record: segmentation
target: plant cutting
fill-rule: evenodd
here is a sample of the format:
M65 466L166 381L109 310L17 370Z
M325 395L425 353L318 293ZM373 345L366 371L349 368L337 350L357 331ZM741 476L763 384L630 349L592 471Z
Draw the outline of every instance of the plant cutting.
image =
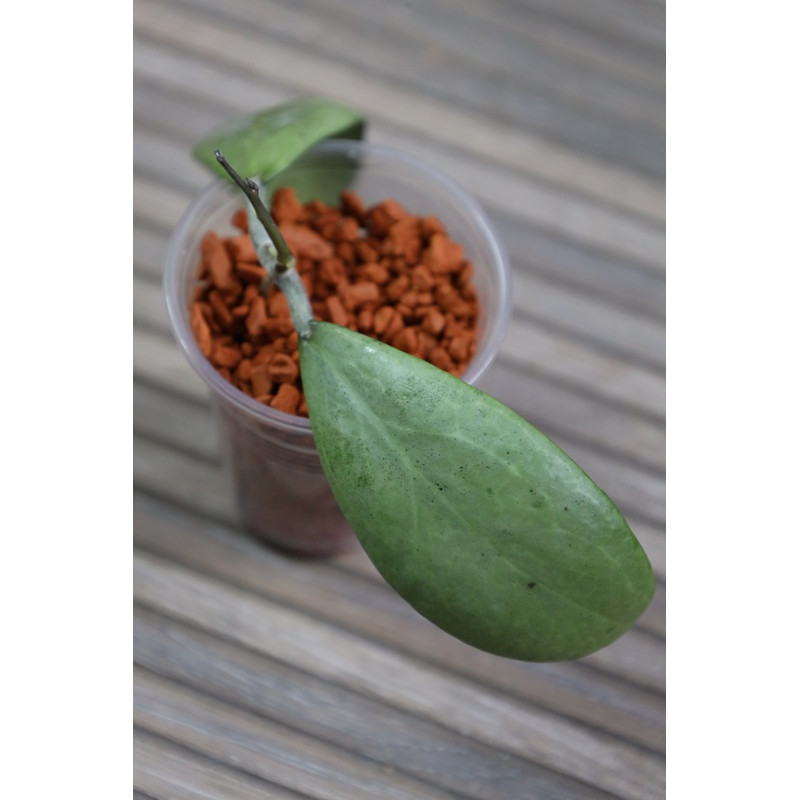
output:
M381 286L378 300L390 308L375 307L371 330L361 317L370 317L368 305L359 305L354 323L358 329L414 351L413 342L401 337L417 327L416 341L427 349L428 334L439 335L463 381L474 384L486 370L500 347L511 307L510 271L500 242L488 218L468 194L434 166L410 154L370 141L336 138L317 143L296 155L289 166L266 182L277 221L315 227L337 259L316 261L290 235L303 281L313 281L308 287L316 317L340 321L329 312L339 299L347 311L364 278ZM299 353L285 298L276 287L258 303L259 263L247 227L245 200L237 186L226 177L212 180L191 200L171 234L165 258L164 289L173 332L188 362L206 384L216 419L226 479L231 481L236 515L243 528L264 542L301 557L325 557L359 546L326 480L302 400L283 383L268 385L263 374L265 350L281 353L267 366L271 378L284 371L286 354L299 366ZM433 297L442 314L420 324L402 306L412 302L395 286L412 277L419 292L414 313L419 313L425 290L409 263L411 252L374 256L378 250L409 242L394 240L395 225L381 238L375 230L398 216L398 204L412 211L399 227L419 217L422 261L439 254L427 268L446 267L446 274L436 276L450 296ZM308 206L305 221L287 212L280 194L291 191ZM436 237L437 219L461 252L455 273L444 237ZM324 287L331 277L329 266L351 270L345 286ZM322 222L341 205L342 228L333 236ZM467 304L477 300L478 308L465 317L452 304L460 292ZM342 188L361 198L365 214L358 213L351 202L340 205ZM192 321L197 306L213 329L210 343L203 337L202 324ZM341 241L343 232L351 238L353 222L362 228L355 241ZM407 327L395 342L398 313ZM294 103L295 123L308 122ZM447 359L421 353L448 369ZM319 198L327 196L330 206L320 213ZM205 240L212 232L218 236L212 249ZM389 284L379 274L383 268L392 274ZM463 280L473 287L475 294L468 298ZM205 263L210 248L217 263ZM277 336L261 334L277 325ZM226 311L235 318L233 327L226 322Z
M315 319L305 288L294 267L295 257L269 213L262 184L267 179L256 170L253 178L243 178L218 150L215 159L248 198L249 233L263 268L285 295L298 339L299 364L314 440L333 495L363 548L388 583L420 613L442 629L473 646L501 656L534 661L573 660L606 646L623 634L647 608L654 590L653 572L644 551L614 503L561 449L504 404L430 363L343 326Z

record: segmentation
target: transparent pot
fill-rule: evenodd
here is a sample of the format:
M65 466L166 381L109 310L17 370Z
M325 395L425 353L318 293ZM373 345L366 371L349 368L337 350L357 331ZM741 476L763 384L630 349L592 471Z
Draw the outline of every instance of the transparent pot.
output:
M164 288L170 321L176 338L189 363L209 387L219 424L224 458L232 474L241 521L252 534L274 546L299 555L322 557L352 548L357 543L332 494L320 464L308 418L290 415L255 401L222 378L202 354L193 337L189 321L189 307L197 280L201 239L210 229L223 236L239 233L229 222L235 211L246 203L243 194L230 181L216 179L202 190L187 207L170 238L165 261ZM327 187L337 178L361 196L367 206L392 197L414 214L437 216L447 228L450 238L463 245L465 258L473 262L473 280L480 304L476 353L461 378L474 385L496 356L505 332L511 309L510 272L504 251L482 209L462 188L434 167L398 150L368 142L333 140L314 147L270 183L270 188L292 184L305 202L316 194L318 179L324 174Z

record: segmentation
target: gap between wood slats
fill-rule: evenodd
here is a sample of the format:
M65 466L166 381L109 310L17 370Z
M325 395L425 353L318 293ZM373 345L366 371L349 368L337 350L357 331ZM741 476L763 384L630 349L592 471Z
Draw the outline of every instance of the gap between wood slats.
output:
M621 459L630 465L663 479L664 471L665 427L662 420L638 412L634 413L630 408L587 393L576 392L570 387L551 377L541 375L534 369L521 369L500 355L480 383L480 387L510 407L568 450L572 442L580 443L615 461Z
M255 30L287 46L301 49L311 44L320 55L361 72L367 72L404 89L443 102L468 108L490 119L499 119L522 128L537 130L552 141L578 149L661 178L664 170L663 103L602 79L601 73L584 71L569 75L570 64L542 58L538 50L508 42L493 42L488 28L475 26L463 13L455 17L447 31L437 30L429 21L436 8L426 7L424 17L410 16L415 22L406 34L395 25L373 24L367 36L348 30L359 25L360 16L351 12L337 31L337 18L318 20L319 12L314 8L312 19L327 32L322 37L309 26L309 13L283 21L281 13L271 13L268 27L262 23L263 15L248 11L247 0L238 0L235 17L228 3L215 19L246 31ZM473 46L465 48L463 42L472 39ZM448 41L461 45L451 51ZM428 43L424 31L433 33ZM327 44L334 40L340 47Z
M599 199L610 198L636 214L651 212L660 220L664 218L663 186L636 173L534 136L530 131L474 114L389 85L359 70L348 69L305 51L301 60L294 49L272 41L268 49L263 39L246 31L237 32L207 22L189 12L165 15L160 5L149 0L139 0L136 16L135 74L169 81L193 95L221 99L234 104L238 97L242 114L299 93L323 94L366 110L370 120L392 123L401 130L410 130L442 142L441 151L455 147L494 164L503 163L514 174L520 170ZM280 89L273 89L275 78L273 63L284 63ZM263 65L252 53L264 53ZM234 78L225 73L231 69L241 73Z
M593 680L627 681L630 692L636 686L651 687L663 693L664 679L663 674L664 646L662 640L643 637L638 631L639 623L636 627L617 643L575 665L578 669L586 665L601 669L606 678L601 679L597 673L593 673ZM407 629L399 642L395 638L398 632L390 627L383 630L397 644L404 648L416 643L415 648L423 658L429 658L433 649L443 658L450 648L463 649L463 645L444 637L399 600L380 579L379 584L381 595L401 617L415 620L414 637L410 637ZM227 555L224 545L219 553L220 563L213 570L234 569L232 565L238 557L235 552L243 543L236 539ZM463 653L458 658L466 664L474 658L484 658L478 651L466 651L468 658ZM374 576L374 569L364 557L357 574L362 576L366 567L368 575ZM364 624L381 628L382 621L368 619ZM230 519L218 514L217 519L225 525L232 524ZM201 486L198 496L207 499L209 491ZM315 594L302 602L315 604L319 598ZM605 696L613 695L609 688L615 684L609 683L603 691ZM198 529L208 527L209 521L196 522ZM189 482L197 486L196 475L189 474ZM253 546L258 555L260 550L246 536L244 541ZM197 500L192 500L191 510L196 511L198 507ZM157 472L153 477L156 484L162 482ZM642 671L642 665L647 665L649 676ZM565 673L559 671L561 675L569 673L574 666L570 665ZM370 604L363 608L371 608L375 602L374 596ZM538 669L547 671L548 667L539 665ZM654 606L652 613L659 613ZM348 562L347 556L341 560ZM244 566L245 573L250 568ZM161 547L167 547L166 541ZM258 556L253 559L258 563ZM660 735L658 729L655 734Z
M663 326L665 315L665 278L639 269L637 265L583 246L579 243L531 224L524 224L494 209L486 209L506 250L513 275L539 275L568 290L576 290L582 294L600 299L615 309L643 316Z
M574 798L594 797L595 791L558 774L453 733L439 725L408 714L214 636L137 605L135 612L135 662L156 674L193 689L217 701L275 722L381 765L389 783L395 774L403 774L473 800L527 800L534 787L538 799L561 800L567 791Z
M138 604L134 610L134 662L140 666L233 706L273 719L297 731L381 763L386 763L408 774L451 790L482 800L492 797L527 796L519 790L534 775L540 790L555 782L551 771L532 762L492 748L446 728L435 721L424 719L320 678L197 628ZM655 763L663 759L663 752L650 752ZM446 776L436 774L446 766ZM663 720L653 726L661 731Z
M570 47L564 43L551 38L547 42L554 45L553 51L561 54L559 60L575 62L577 74L606 74L609 81L617 81L635 91L640 91L662 106L665 95L664 64L657 64L652 72L640 64L634 69L627 69L625 64L620 60L618 51L610 58L604 58L601 54L592 52L589 39L580 47ZM521 46L520 52L523 59L532 51L531 39L544 39L542 29L528 25L514 27L502 23L498 35L506 42L511 37L520 36ZM217 104L225 106L229 94L225 93L217 98ZM539 42L535 45L537 53L545 54L548 49ZM481 35L486 35L489 26L481 22ZM137 49L143 39L137 36L135 42ZM141 82L143 76L138 72L136 82ZM374 9L374 4L368 3L367 8ZM602 62L602 68L597 70L598 62ZM453 0L461 5L465 0ZM182 98L186 99L188 93L183 93ZM659 217L663 220L663 209Z
M666 339L664 325L659 321L638 313L633 313L607 304L602 298L571 287L567 289L545 278L516 269L513 276L514 300L512 318L544 327L554 335L576 338L585 346L626 362L644 371L662 375L665 367Z
M519 72L510 77L523 84L540 85L542 89L552 91L554 82L559 87L564 73L577 79L603 78L595 91L604 94L601 87L618 85L638 90L644 96L664 97L664 22L663 13L654 20L659 40L659 51L647 58L638 57L615 41L612 48L600 35L580 35L580 47L568 45L558 34L572 30L579 32L579 27L553 23L552 17L528 2L519 10L513 2L484 3L479 0L439 0L426 4L424 11L394 3L369 0L293 0L291 8L303 14L294 20L295 29L309 40L319 39L317 33L338 30L337 22L357 30L362 37L376 39L399 48L410 57L444 47L451 56L469 54L462 72L477 71L468 67L477 62L480 71L491 68L492 60L478 60L488 54L510 57ZM549 83L521 72L522 63L535 56L539 57L530 64L548 75ZM636 12L637 6L624 3L625 25ZM479 34L484 53L474 54L475 46L475 34ZM284 1L271 4L269 20L273 20L277 6L286 6ZM617 15L611 31L619 34L621 26ZM312 23L322 16L326 27L320 29ZM583 4L582 19L594 7ZM567 86L562 89L563 97L568 98L571 87ZM239 16L248 22L253 20L252 13ZM591 103L591 98L580 95L578 99ZM433 68L441 65L438 61L427 62ZM314 21L310 24L305 20L311 15Z
M160 502L136 495L134 518L135 546L249 590L381 642L417 658L481 682L576 721L621 737L630 743L657 750L663 749L663 733L659 724L663 717L663 697L637 689L611 672L606 680L592 673L577 682L575 664L537 665L493 657L443 634L414 611L386 585L364 555L356 573L341 568L340 559L305 563L260 544L249 536L164 506ZM583 701L600 688L604 701L588 707Z
M437 7L451 9L450 14L457 14L468 10L475 25L497 27L499 39L518 36L527 47L550 51L559 58L569 59L588 71L600 71L611 76L616 76L656 92L664 93L665 67L663 53L665 35L663 6L660 19L655 19L657 52L621 47L618 37L609 42L595 31L585 31L586 15L595 9L596 4L581 2L578 7L577 24L546 13L545 9L538 7L537 25L530 24L531 3L503 2L486 3L482 0L437 0ZM621 14L627 19L641 8L641 3L630 4L626 2L620 4L620 9L611 15L613 31L619 36Z
M309 795L300 795L221 763L146 730L134 727L133 782L135 788L145 793L147 797L159 800L263 800L268 797L272 800L301 800Z
M262 779L311 797L335 800L346 797L355 800L373 800L376 791L389 800L418 800L429 797L433 800L447 800L455 795L395 771L390 777L383 766L355 754L293 730L281 724L230 705L139 668L134 668L134 719L136 724L186 746L220 762Z
M663 418L665 413L665 381L662 375L645 371L623 359L587 349L573 340L559 337L540 325L515 315L511 318L501 349L503 358L525 370L533 369L539 374L561 381L577 390L627 406L633 411L641 411L652 417Z
M350 0L346 12L313 1L272 4L267 18L262 3L252 0L231 0L223 7L208 0L193 0L193 7L212 18L240 29L256 31L286 45L301 48L312 42L319 55L372 75L393 86L456 105L489 118L497 118L521 128L537 129L553 140L628 163L634 159L639 168L663 176L664 152L664 98L609 80L597 71L575 70L569 62L553 60L539 50L518 44L513 36L497 41L488 27L477 27L466 14L448 15L445 29L435 3L427 5L422 13L396 15L396 23L376 18L375 11L386 11L377 4ZM535 12L526 24L536 25ZM471 40L475 46L464 48L464 42Z
M662 796L663 768L653 757L588 732L561 719L510 702L457 677L422 665L371 643L251 595L164 563L159 559L137 555L134 561L136 599L179 619L183 619L300 668L440 723L482 742L516 754L632 800Z
M532 7L571 28L581 29L598 33L616 45L639 50L650 58L662 60L665 43L663 8L652 6L629 0L593 0L590 4L577 0L501 0L503 6L526 10Z

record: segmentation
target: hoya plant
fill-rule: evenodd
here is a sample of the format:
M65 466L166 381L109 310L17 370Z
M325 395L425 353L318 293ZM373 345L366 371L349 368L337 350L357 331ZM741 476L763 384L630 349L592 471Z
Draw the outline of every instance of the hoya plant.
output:
M425 361L348 328L315 319L291 253L268 209L263 183L317 141L343 131L360 135L365 128L356 115L324 101L297 101L229 126L221 137L211 133L196 150L208 164L207 146L222 143L241 158L250 177L241 177L216 145L209 152L247 197L251 237L267 276L285 293L299 338L300 368L315 443L332 492L365 551L385 580L415 609L446 632L475 647L505 657L533 661L569 660L587 655L617 640L649 606L654 590L654 576L646 554L615 504L569 456L528 422L498 400Z

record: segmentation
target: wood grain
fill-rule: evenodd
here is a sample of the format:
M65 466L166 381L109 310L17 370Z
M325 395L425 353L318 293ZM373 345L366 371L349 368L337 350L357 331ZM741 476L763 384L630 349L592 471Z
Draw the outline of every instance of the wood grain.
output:
M665 6L658 0L432 0L426 4L367 0L141 0L134 6L133 155L133 416L134 428L133 795L137 800L278 798L473 798L477 800L655 799L665 797L666 584L665 445ZM256 541L241 527L207 389L180 353L168 323L161 284L167 238L191 198L210 178L189 150L213 125L300 94L322 94L363 109L369 118L368 138L433 161L479 200L504 243L513 271L513 315L498 357L480 385L549 435L587 470L619 505L651 558L657 578L656 597L632 630L612 646L577 662L529 665L480 653L436 629L390 590L360 549L321 562L293 559Z

